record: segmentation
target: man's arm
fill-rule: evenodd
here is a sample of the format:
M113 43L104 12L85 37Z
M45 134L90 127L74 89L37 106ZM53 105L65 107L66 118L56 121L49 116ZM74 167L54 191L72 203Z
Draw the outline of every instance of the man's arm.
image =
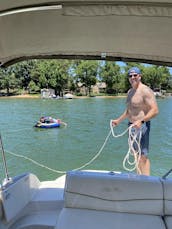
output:
M128 117L128 115L127 108L124 112L119 118L112 120L112 125L114 125L114 126L119 124L121 122Z
M150 108L145 116L144 115L143 121L148 121L154 117L159 113L159 111L155 96L153 92L150 88L147 88L146 93L146 95L144 99L145 101L145 105L149 107L150 107Z

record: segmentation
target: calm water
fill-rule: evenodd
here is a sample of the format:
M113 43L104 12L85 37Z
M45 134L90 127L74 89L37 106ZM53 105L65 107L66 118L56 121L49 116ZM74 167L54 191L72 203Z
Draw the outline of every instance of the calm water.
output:
M114 99L108 98L90 98L86 99L60 100L24 99L0 99L0 117L1 123L0 127L4 148L6 152L7 163L10 176L14 176L20 173L31 171L36 174L41 180L54 179L61 174L39 166L21 157L17 157L8 153L10 152L28 157L35 161L55 170L64 171L74 169L83 165L89 161L98 153L106 138L110 130L109 123L110 119L117 117L125 108L125 98L118 98ZM152 126L150 140L150 157L152 165L152 175L161 176L165 174L168 170L172 168L172 121L171 117L172 111L172 98L158 99L160 113L152 122ZM105 146L102 152L96 160L84 169L96 169L117 170L124 171L122 164L123 159L128 150L127 135L120 138L116 138L110 137ZM66 128L48 129L37 129L33 127L36 121L43 115L48 115L59 118L68 124ZM117 134L123 132L127 126L127 121L124 121L116 130ZM4 178L4 173L2 163L2 158L0 155L0 179Z

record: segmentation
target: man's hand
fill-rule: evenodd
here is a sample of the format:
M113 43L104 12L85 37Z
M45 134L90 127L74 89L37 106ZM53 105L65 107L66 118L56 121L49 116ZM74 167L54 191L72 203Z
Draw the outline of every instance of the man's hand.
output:
M120 123L119 119L116 119L112 120L112 126L116 126Z
M141 127L143 123L141 120L136 120L138 121L133 122L133 127L137 128L141 128Z

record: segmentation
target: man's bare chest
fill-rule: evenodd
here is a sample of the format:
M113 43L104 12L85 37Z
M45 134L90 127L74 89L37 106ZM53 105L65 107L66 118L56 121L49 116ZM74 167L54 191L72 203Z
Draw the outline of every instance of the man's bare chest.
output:
M129 94L127 101L128 107L131 108L139 108L143 106L144 106L144 101L143 96L139 93L136 92L134 93Z

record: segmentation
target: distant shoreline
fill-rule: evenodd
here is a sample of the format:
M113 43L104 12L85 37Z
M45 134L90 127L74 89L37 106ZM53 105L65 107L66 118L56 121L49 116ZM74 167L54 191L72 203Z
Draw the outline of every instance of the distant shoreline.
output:
M0 99L11 98L11 99L15 98L14 99L16 98L21 99L19 98L24 99L33 99L33 98L37 99L41 99L41 96L39 95L33 95L27 94L23 94L23 95L7 96L0 96ZM125 95L122 95L118 96L97 96L93 97L83 96L74 96L73 100L74 99L79 99L94 98L121 98L126 97Z
M21 95L9 96L0 96L0 100L1 99L5 98L3 99L8 98L23 98L21 99L26 98L26 99L33 98L39 98L37 99L42 98L38 95L34 95L25 94Z

